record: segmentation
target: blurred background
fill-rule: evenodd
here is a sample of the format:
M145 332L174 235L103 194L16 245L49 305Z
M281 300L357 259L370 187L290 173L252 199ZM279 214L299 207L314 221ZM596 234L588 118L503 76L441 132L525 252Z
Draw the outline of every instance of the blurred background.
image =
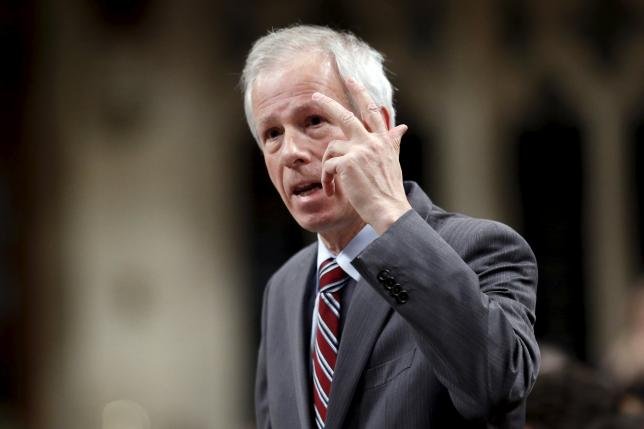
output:
M570 361L602 376L609 385L631 385L644 376L644 299L639 298L644 270L644 1L616 0L313 1L207 0L1 0L0 17L0 429L99 428L104 404L119 399L135 400L149 412L154 429L253 428L253 382L261 296L266 279L288 257L315 237L299 229L270 185L260 153L247 129L237 82L250 44L271 28L304 22L351 30L385 54L396 92L399 122L410 125L400 153L406 178L419 181L437 204L449 210L504 221L524 235L536 253L540 271L536 331L544 350L544 372Z

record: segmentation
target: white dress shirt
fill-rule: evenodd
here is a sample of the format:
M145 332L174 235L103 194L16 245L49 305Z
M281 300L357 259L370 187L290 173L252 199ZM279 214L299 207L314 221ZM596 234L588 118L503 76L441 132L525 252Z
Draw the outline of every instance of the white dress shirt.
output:
M319 282L319 270L320 264L329 258L335 257L337 263L356 283L362 278L357 270L352 266L351 261L357 256L373 241L379 236L375 230L367 223L359 232L341 251L336 257L325 245L318 234L318 242L317 261L318 273L316 276L316 296L313 311L311 334L311 346L313 348L317 325L316 319L318 304Z

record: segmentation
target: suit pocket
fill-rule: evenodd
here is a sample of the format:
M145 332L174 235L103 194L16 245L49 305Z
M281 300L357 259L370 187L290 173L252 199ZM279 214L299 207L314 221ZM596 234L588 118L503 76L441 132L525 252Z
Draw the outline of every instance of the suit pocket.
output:
M414 349L400 356L388 361L366 369L363 376L364 389L376 388L389 382L411 367L416 351L415 347Z

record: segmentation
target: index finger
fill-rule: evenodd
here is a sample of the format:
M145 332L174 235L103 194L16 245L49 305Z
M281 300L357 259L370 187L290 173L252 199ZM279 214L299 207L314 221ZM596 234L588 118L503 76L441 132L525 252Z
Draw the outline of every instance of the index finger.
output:
M387 133L387 127L380 108L375 102L365 86L353 78L349 78L346 82L348 90L353 97L356 103L363 121L368 126L371 131L379 133Z
M325 95L318 92L316 92L312 95L312 99L317 102L319 106L325 115L338 124L348 138L350 138L361 133L368 133L362 122L354 115L354 113L347 109L335 100Z

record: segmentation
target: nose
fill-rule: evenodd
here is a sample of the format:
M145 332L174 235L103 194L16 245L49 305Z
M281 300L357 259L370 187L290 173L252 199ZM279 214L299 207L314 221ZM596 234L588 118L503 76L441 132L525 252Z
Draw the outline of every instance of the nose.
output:
M288 129L284 131L282 148L281 152L282 162L286 167L294 168L300 165L310 162L310 153L306 147L306 137L302 136L297 130Z

